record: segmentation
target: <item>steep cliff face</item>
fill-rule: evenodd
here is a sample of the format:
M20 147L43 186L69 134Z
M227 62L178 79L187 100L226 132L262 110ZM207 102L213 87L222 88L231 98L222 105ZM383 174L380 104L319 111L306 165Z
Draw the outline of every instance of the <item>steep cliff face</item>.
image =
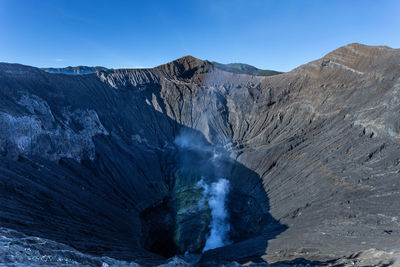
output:
M104 70L85 75L53 74L22 65L0 64L0 226L69 245L83 252L146 264L162 263L164 258L187 252L200 253L208 239L213 213L200 182L210 185L222 177L229 182L229 194L224 205L228 214L229 234L226 246L204 252L199 263L204 265L219 261L263 261L272 262L301 258L324 261L372 248L389 252L400 249L397 210L400 188L400 51L386 47L370 47L358 44L351 44L334 51L320 59L301 66L287 73L266 77L228 72L211 63L188 56L152 69Z

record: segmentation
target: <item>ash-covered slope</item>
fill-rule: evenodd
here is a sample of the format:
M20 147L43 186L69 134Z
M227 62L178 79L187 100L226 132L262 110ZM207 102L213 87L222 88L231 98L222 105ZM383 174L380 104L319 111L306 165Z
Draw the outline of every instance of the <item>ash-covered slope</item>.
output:
M231 184L226 206L229 216L229 245L205 252L199 263L204 265L219 261L264 261L273 262L301 258L325 261L372 248L389 252L400 249L397 204L399 200L400 179L400 50L352 44L334 51L322 58L299 67L288 73L267 77L237 74L219 69L209 62L188 56L152 69L133 69L107 70L82 76L71 76L47 73L36 68L19 65L0 64L0 222L1 226L69 245L83 252L147 264L162 263L164 258L189 251L193 253L200 253L206 240L212 213L209 207L199 205L204 195L198 184L202 178L209 184L219 178L227 178Z

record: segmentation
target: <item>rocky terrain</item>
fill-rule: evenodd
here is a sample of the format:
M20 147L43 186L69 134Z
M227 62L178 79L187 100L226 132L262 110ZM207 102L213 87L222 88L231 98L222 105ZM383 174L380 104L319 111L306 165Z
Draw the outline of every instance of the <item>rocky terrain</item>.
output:
M0 191L1 261L5 263L113 265L151 266L160 265L237 266L241 264L256 266L348 266L395 265L400 251L400 218L398 212L400 191L400 50L382 46L372 47L359 44L350 44L286 73L269 76L248 75L188 56L151 69L100 70L84 75L72 75L49 73L37 68L15 64L0 63ZM227 231L227 236L221 239L221 247L203 251L216 222ZM221 178L229 186L216 208L211 190Z

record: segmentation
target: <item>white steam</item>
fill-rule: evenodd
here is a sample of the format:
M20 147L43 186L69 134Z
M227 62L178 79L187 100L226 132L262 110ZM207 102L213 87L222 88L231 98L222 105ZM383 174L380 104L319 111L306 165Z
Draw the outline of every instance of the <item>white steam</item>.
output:
M229 192L229 180L221 178L216 182L212 183L211 186L207 185L202 179L199 184L203 189L204 199L198 204L203 205L206 199L211 210L211 221L209 226L210 230L204 247L202 252L212 249L224 246L230 243L228 235L230 229L230 225L228 219L228 212L226 208L226 198Z
M224 170L223 160L224 154L220 147L211 147L204 138L200 135L189 132L184 132L175 138L174 143L180 148L184 150L193 150L196 152L192 159L190 155L186 154L181 158L183 167L194 163L194 166L198 166L200 173L207 177L210 184L206 183L203 177L196 185L203 190L203 195L198 204L199 210L205 211L209 208L211 212L211 220L208 226L209 230L204 247L202 251L203 252L230 244L229 234L230 230L229 215L226 205L227 197L229 193L230 187L229 181L224 178L219 178L216 182L214 178L223 176ZM204 161L204 164L198 164L196 160Z

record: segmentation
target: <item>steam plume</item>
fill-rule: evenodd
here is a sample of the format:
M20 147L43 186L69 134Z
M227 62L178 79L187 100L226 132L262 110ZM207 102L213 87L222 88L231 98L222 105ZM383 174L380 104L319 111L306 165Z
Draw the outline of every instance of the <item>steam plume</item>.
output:
M226 197L229 192L229 181L221 177L218 181L213 183L209 187L202 179L198 184L204 189L203 193L206 199L211 210L211 217L212 217L210 225L209 224L210 231L206 241L205 247L203 248L203 252L212 249L216 248L221 247L230 243L228 235L230 229L230 225L228 221L228 212L226 208Z
M181 149L181 155L180 160L183 168L194 165L203 176L196 185L203 190L203 197L198 203L200 210L206 211L206 205L210 208L211 214L211 220L208 226L209 230L203 250L203 252L212 249L224 246L230 243L229 236L230 227L228 209L227 211L226 202L230 185L228 180L224 178L215 179L225 174L224 167L221 163L223 153L218 148L209 146L206 141L201 135L197 135L193 133L187 132L177 137L174 142ZM199 161L204 164L198 164ZM188 150L192 153L187 153Z

